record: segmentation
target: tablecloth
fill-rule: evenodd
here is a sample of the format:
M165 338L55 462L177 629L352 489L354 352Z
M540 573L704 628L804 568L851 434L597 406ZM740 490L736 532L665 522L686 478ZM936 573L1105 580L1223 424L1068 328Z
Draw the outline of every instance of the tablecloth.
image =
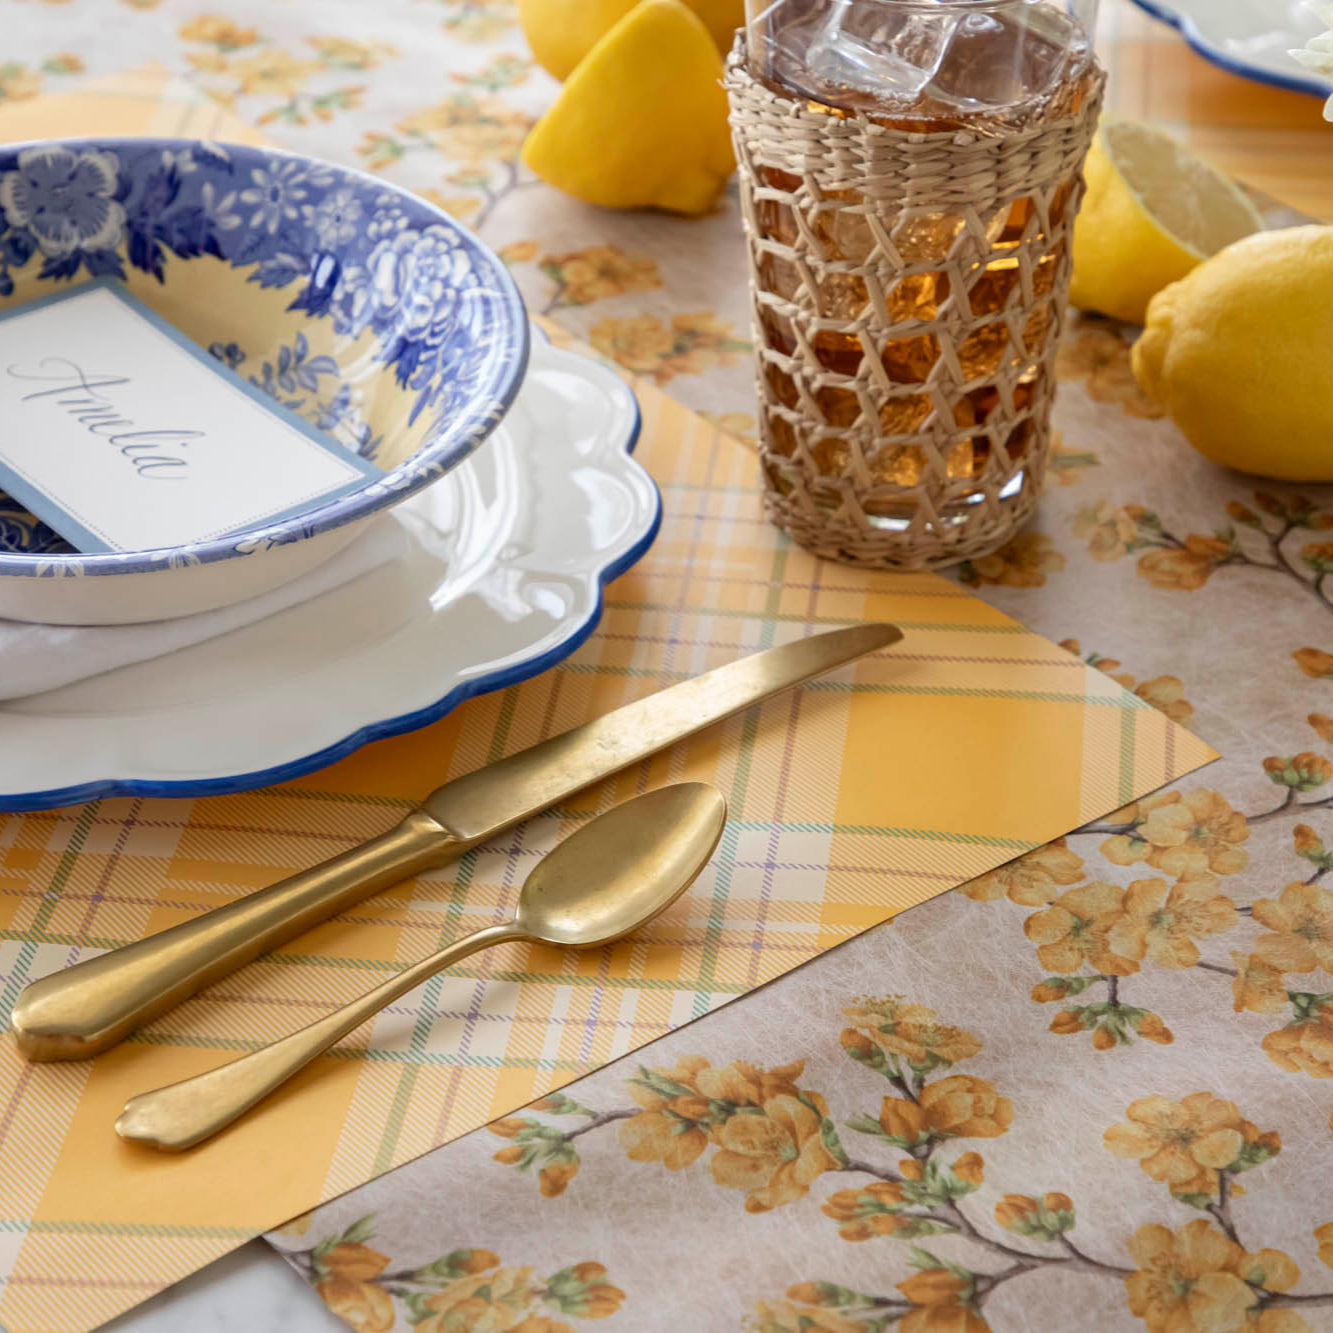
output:
M1333 1329L1333 1205L1325 1200L1333 1122L1333 896L1322 882L1333 864L1333 590L1333 489L1268 485L1216 470L1192 454L1129 375L1130 329L1082 319L1064 348L1055 483L1036 524L998 554L959 568L954 577L1081 655L1214 743L1227 758L1204 774L914 911L601 1073L327 1206L272 1238L354 1328L497 1329L754 1329L767 1333L1107 1329L1284 1333ZM502 249L529 300L635 371L744 436L753 426L741 254L734 200L700 223L589 211L532 182L515 165L519 142L553 86L527 63L509 0L405 0L379 5L148 4L62 7L9 2L12 38L0 85L8 97L155 55L286 144L365 165L434 197ZM1121 0L1112 0L1101 34L1114 110L1164 121L1236 174L1312 213L1333 213L1333 139L1315 100L1243 83L1207 65Z

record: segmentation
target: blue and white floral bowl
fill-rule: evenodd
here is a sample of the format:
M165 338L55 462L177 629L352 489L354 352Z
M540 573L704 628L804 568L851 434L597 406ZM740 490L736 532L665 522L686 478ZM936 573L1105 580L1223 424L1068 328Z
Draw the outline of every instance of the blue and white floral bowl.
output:
M523 381L530 331L521 299L502 262L459 223L424 201L356 170L272 150L191 140L126 138L54 141L0 148L0 310L91 278L114 276L191 339L385 472L357 491L260 530L168 550L78 555L10 498L0 494L0 617L55 623L122 623L178 616L229 604L298 577L346 545L370 517L437 479L476 449L502 417Z

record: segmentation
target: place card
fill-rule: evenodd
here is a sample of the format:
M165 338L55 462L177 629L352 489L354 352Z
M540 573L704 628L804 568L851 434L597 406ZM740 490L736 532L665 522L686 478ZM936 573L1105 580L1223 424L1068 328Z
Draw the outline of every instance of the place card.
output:
M113 552L177 547L251 529L318 506L385 475L201 349L109 277L0 313L0 485L81 552Z

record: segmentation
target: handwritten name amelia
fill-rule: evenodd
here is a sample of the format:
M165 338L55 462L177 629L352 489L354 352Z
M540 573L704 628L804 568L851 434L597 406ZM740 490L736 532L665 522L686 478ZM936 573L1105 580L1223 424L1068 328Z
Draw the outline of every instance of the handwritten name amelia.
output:
M133 421L120 415L111 397L101 391L130 383L129 377L87 372L65 357L48 356L39 361L35 370L22 370L14 365L7 367L10 378L50 385L21 395L21 402L49 399L52 406L62 409L92 435L102 437L131 464L139 476L149 480L184 480L190 462L180 451L188 450L191 440L203 437L204 431L177 429L139 429Z

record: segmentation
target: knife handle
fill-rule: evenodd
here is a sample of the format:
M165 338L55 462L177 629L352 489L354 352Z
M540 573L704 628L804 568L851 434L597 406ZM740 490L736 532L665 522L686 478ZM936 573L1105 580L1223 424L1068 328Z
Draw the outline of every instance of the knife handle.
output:
M85 1059L105 1051L138 1028L205 987L355 903L415 873L447 863L474 844L455 837L422 809L414 809L391 831L288 879L152 936L36 980L19 993L10 1021L19 1050L32 1061Z

